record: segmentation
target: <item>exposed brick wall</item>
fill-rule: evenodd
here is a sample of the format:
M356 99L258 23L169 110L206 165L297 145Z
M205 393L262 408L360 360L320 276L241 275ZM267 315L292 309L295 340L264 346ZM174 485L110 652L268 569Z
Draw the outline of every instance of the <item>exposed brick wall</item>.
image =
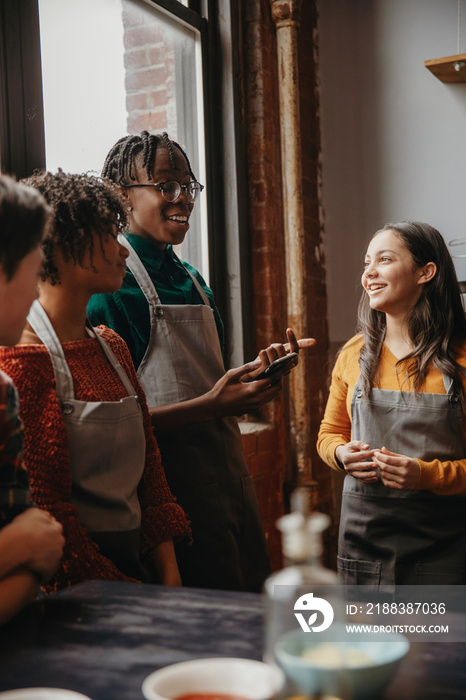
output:
M243 440L243 446L248 467L254 482L269 550L272 567L275 570L281 567L281 539L275 525L276 520L283 512L283 486L285 474L286 455L280 434L275 425L269 422L260 423L250 422L241 422L240 426Z
M298 42L300 87L300 112L303 167L304 221L308 244L305 251L308 274L306 280L306 288L308 292L308 307L306 311L309 329L319 343L309 354L310 369L313 382L311 396L311 421L310 430L316 441L328 394L329 344L324 246L322 241L324 224L320 198L321 172L320 108L318 86L318 54L317 13L315 0L303 0L301 8L301 19ZM316 509L332 516L332 524L327 534L327 563L334 563L336 559L336 524L333 489L333 476L329 467L322 462L315 449L312 455L313 479L317 482Z
M281 187L280 136L276 37L275 25L272 20L269 0L249 0L242 4L243 88L243 127L245 134L250 194L249 209L250 240L254 281L254 316L257 348L264 347L272 340L282 339L287 325L286 310L285 260ZM299 40L300 109L304 203L305 248L302 252L307 268L306 288L308 292L303 327L319 341L316 347L302 355L300 360L308 363L312 384L310 391L312 415L309 428L315 444L327 394L328 333L326 307L325 266L323 251L319 197L320 151L319 99L317 90L315 33L317 20L314 0L303 1ZM270 423L265 437L252 458L247 448L252 436L247 435L246 452L251 472L255 478L274 568L280 566L278 533L273 524L287 506L286 495L296 482L289 442L289 425L286 419L287 396L283 396L263 412L263 418ZM314 449L312 456L312 500L314 509L334 515L332 481L329 468L323 465ZM329 533L326 551L326 562L334 564L334 529ZM255 470L258 463L267 471L267 479Z
M143 130L154 132L167 131L173 138L177 139L175 77L175 46L172 35L153 13L139 11L137 7L130 5L130 11L123 10L125 83L127 97L126 104L128 113L127 124L128 133L138 133Z
M248 167L249 199L249 229L252 260L254 325L256 346L257 350L284 338L286 328L285 257L281 222L283 218L280 170L280 127L278 111L278 90L275 30L271 17L269 2L253 0L242 5L243 87L243 127ZM277 570L281 565L281 539L274 522L284 513L284 492L292 477L286 422L284 418L286 407L286 396L283 392L282 397L262 410L262 419L267 421L268 429L258 435L256 451L252 459L246 445L247 463L255 482L271 556L272 568Z
M240 3L241 87L243 98L243 134L249 189L248 219L253 278L253 308L256 349L266 347L270 342L284 339L287 322L280 145L280 133L276 36L276 29L271 17L270 0L245 0ZM317 347L306 353L300 360L308 363L312 384L310 391L312 414L309 428L315 444L326 397L328 338L326 309L325 266L322 243L321 219L319 207L320 148L319 100L316 80L315 37L317 19L314 0L306 0L302 5L301 26L299 32L299 64L303 184L306 245L302 253L306 261L308 302L303 312L307 333L318 340ZM124 41L129 132L166 130L176 138L175 72L175 50L169 35L160 25L137 14L126 17ZM274 570L281 566L281 543L275 522L287 509L287 495L296 482L289 439L288 400L286 386L280 398L241 424L246 460L255 485ZM312 457L312 496L314 507L333 516L333 500L330 470L322 464L314 450ZM327 562L334 559L334 538L327 548Z

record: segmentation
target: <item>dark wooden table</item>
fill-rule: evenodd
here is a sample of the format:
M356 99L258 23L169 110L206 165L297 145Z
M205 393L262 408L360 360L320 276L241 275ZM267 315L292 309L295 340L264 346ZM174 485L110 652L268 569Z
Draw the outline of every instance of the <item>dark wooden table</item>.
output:
M261 595L192 589L170 589L157 586L106 582L86 582L36 602L0 631L0 690L27 687L58 687L80 692L95 700L142 700L141 686L144 678L157 668L187 659L217 656L234 656L261 660L263 644L263 603ZM464 641L449 643L414 643L383 696L383 700L466 700L466 628Z

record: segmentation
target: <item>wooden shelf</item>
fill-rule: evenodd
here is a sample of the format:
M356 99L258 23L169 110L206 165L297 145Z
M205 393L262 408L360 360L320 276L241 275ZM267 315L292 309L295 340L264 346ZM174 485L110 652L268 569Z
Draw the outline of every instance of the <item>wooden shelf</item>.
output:
M425 61L425 66L440 80L445 83L457 83L466 82L466 53L435 59Z

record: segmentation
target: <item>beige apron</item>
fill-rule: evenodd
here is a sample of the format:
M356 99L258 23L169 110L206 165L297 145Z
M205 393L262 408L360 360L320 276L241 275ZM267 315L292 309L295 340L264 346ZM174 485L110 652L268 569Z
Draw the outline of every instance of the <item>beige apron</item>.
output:
M118 401L79 401L74 398L73 380L61 344L47 315L39 302L35 301L29 314L28 321L49 352L54 372L57 395L60 403L68 437L72 475L71 500L78 510L79 521L88 531L91 538L97 543L102 554L110 559L127 575L143 580L149 579L140 562L140 533L141 515L137 489L144 471L146 442L141 409L132 384L110 348L100 335L89 328L89 335L96 337L111 366L128 392L128 396Z
M191 547L182 542L177 547L178 564L184 585L225 589L258 591L269 572L268 553L254 488L244 460L241 438L236 419L229 417L192 425L158 438L163 464L170 487L192 523L193 543ZM225 372L213 311L202 288L194 277L190 276L204 303L197 305L163 305L145 267L127 239L122 237L121 241L130 252L127 263L149 304L151 329L148 347L138 370L139 379L146 393L149 406L162 406L194 398L208 392Z

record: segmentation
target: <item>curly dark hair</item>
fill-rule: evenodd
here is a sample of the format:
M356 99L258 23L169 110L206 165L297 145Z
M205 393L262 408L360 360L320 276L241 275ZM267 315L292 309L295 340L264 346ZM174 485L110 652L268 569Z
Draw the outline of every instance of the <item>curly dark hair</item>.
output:
M152 172L154 165L157 147L164 147L168 148L171 166L175 168L175 159L174 148L178 149L186 160L189 172L193 180L198 181L192 170L189 159L184 150L178 143L170 139L167 133L157 134L151 134L147 131L142 131L140 135L128 135L119 139L110 150L106 157L102 171L102 176L110 179L122 187L136 180L134 169L135 164L139 164L146 172L148 180L152 180Z
M40 244L48 223L50 211L44 199L37 191L18 182L12 177L5 175L0 175L0 264L7 281L10 281L16 272L23 258L27 256L34 248Z
M39 171L22 182L34 188L40 192L52 210L51 225L48 233L43 240L44 262L42 278L54 285L60 282L55 261L55 251L59 250L65 261L71 260L82 266L85 255L89 252L92 266L94 247L94 233L98 233L103 251L102 239L115 230L122 231L127 222L125 202L118 188L110 180L86 174L68 174L59 169L57 173Z

